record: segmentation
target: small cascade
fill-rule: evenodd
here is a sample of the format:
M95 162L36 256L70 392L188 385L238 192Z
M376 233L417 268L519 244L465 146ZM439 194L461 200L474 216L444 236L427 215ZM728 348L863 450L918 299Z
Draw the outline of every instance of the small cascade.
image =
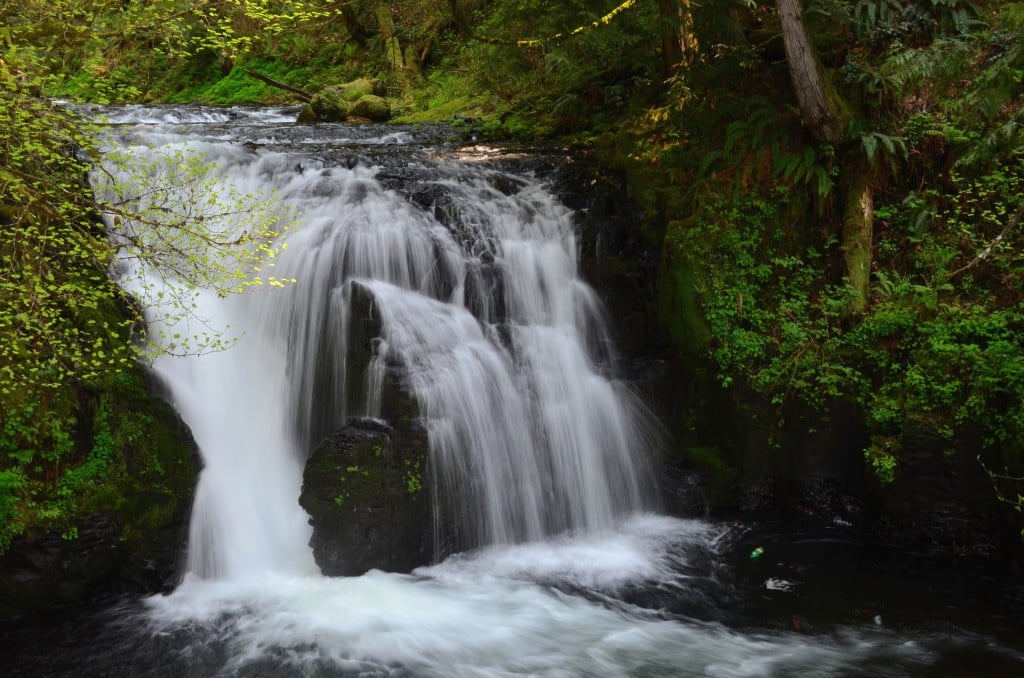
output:
M571 326L511 325L507 345L494 327L483 326L463 307L434 300L383 282L367 282L382 315L386 343L379 345L402 363L428 428L435 485L452 505L454 523L468 531L469 545L532 541L567 530L608 530L623 513L641 510L644 477L631 453L646 442L627 394L594 370Z

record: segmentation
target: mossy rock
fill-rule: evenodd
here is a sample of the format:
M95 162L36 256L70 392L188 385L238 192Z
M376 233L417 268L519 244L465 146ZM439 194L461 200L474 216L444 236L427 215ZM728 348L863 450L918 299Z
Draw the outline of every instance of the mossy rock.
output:
M142 370L136 367L107 377L102 383L68 389L78 406L74 450L64 459L65 473L54 485L52 496L42 486L32 505L22 508L23 533L14 538L0 559L0 619L14 619L27 614L37 615L117 593L154 593L173 586L199 467L198 451L187 427L169 405L154 395Z
M372 78L363 77L340 85L332 86L329 88L336 91L343 100L350 102L354 102L368 95L379 95L383 94L383 88L380 80Z
M316 120L327 122L341 122L353 117L376 122L387 121L391 115L389 103L379 95L383 91L379 80L368 78L360 78L350 82L326 87L312 97L309 107Z
M391 112L389 103L384 98L370 94L361 97L353 104L349 112L349 116L366 119L375 122L382 122L387 121L390 117Z
M348 118L350 105L341 95L337 87L326 87L310 99L310 107L319 121L328 122L343 122Z
M684 222L673 221L668 224L668 231L663 248L658 269L658 293L657 306L659 323L664 327L674 346L689 357L704 355L711 343L711 335L698 300L696 290L700 273L692 260L674 244L674 233L686 227Z
M318 446L306 463L299 503L309 514L313 532L310 542L315 559L323 574L329 576L355 576L372 569L406 572L431 561L433 525L425 477L428 445L425 428L407 423L398 429L379 420L355 419Z

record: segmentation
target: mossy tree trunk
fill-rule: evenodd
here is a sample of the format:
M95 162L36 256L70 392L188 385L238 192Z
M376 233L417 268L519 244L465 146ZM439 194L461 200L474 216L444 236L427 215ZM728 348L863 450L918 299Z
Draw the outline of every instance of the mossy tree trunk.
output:
M853 315L861 315L867 310L872 260L873 216L874 209L870 165L859 150L851 151L840 172L840 192L844 201L843 214L842 249L846 272L855 295L847 307L847 312Z
M847 105L839 96L811 42L810 36L803 14L802 0L776 0L790 76L803 121L810 135L817 143L846 148L839 171L839 198L843 206L842 245L846 273L855 294L847 310L849 314L860 315L866 310L869 297L873 228L873 196L870 178L871 166L849 136L849 125L852 115Z
M380 33L384 46L386 63L394 70L402 70L404 66L404 59L398 38L395 34L395 26L392 18L390 4L379 4L376 11Z

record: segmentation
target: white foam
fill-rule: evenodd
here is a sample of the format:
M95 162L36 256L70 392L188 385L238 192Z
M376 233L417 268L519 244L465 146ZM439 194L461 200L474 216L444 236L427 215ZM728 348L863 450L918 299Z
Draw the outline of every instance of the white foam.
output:
M371 572L360 577L335 579L266 574L216 582L190 579L169 596L150 599L150 621L157 633L199 624L231 649L221 674L231 674L250 662L266 659L297 666L320 666L385 675L393 669L419 676L714 676L737 677L775 675L827 676L871 662L914 666L927 663L931 654L917 644L884 632L844 630L832 636L803 636L792 633L741 633L715 623L669 618L609 599L591 600L562 592L550 583L605 587L659 575L666 544L706 543L716 529L706 524L647 516L636 519L606 538L557 539L547 543L485 550L406 575Z

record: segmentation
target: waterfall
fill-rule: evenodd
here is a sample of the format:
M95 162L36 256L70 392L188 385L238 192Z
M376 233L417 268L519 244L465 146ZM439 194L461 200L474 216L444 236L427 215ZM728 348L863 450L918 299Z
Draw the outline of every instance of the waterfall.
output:
M297 503L303 460L314 445L355 416L382 416L379 391L388 365L398 367L402 387L411 391L428 433L437 511L447 510L466 547L536 540L562 532L611 530L619 519L643 509L651 485L643 459L654 442L644 408L612 375L614 354L599 299L579 277L574 216L540 179L451 158L432 161L416 175L415 188L383 185L380 167L275 149L272 143L250 151L215 140L188 140L189 154L199 154L218 182L241 194L273 196L299 220L276 264L276 275L297 281L285 289L260 290L227 299L209 290L196 290L196 315L239 338L231 349L208 355L158 358L153 364L198 442L204 462L193 511L189 545L189 571L204 577L223 578L258 570L310 571L309 528ZM370 299L368 311L379 323L379 335L369 348L351 345L355 290ZM157 135L134 128L129 141L139 154L153 153L153 146L186 143L162 127ZM175 285L155 272L139 297ZM182 334L190 329L171 326L167 334Z
M150 334L178 354L187 336L212 330L236 345L218 353L158 357L151 366L200 446L204 462L192 514L188 574L174 591L119 603L28 635L19 627L6 636L5 675L259 676L560 677L591 676L944 675L970 666L987 675L1023 675L1017 607L980 593L978 571L951 561L958 578L937 574L942 562L888 549L878 562L854 531L835 525L807 528L687 519L642 512L651 484L644 461L654 443L646 411L615 377L615 355L600 301L578 275L576 219L544 182L505 153L457 148L412 128L293 124L295 110L176 107L109 108L110 148L126 151L128 163L111 162L94 179L101 198L133 197L155 217L181 209L229 240L253 226L244 209L227 221L216 219L217 194L275 198L255 214L298 220L273 268L278 277L297 281L283 289L256 288L237 296L195 281L202 248L177 249L147 268L131 256L130 237L173 238L172 231L109 222L127 249L113 272L146 313ZM429 467L442 529L457 530L461 552L408 574L372 571L353 577L320 577L311 555L308 517L298 505L305 457L321 439L361 414L387 418L395 400L415 408L430 445ZM170 167L164 149L202 172L201 193L194 182L157 181ZM191 313L164 314L160 301L176 297ZM139 167L155 170L140 182Z

